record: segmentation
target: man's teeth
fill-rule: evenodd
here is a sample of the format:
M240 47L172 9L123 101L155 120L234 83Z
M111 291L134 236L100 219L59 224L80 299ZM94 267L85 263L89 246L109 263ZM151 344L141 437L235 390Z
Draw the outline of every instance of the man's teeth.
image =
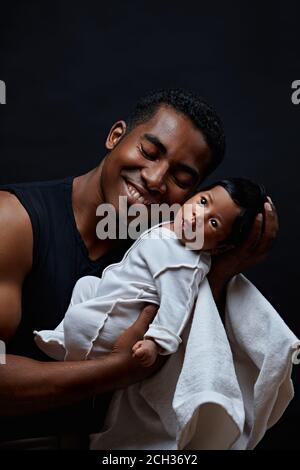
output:
M143 204L150 204L150 201L149 201L142 196L136 189L136 188L132 186L128 183L127 184L127 185L130 195L136 199L139 202Z

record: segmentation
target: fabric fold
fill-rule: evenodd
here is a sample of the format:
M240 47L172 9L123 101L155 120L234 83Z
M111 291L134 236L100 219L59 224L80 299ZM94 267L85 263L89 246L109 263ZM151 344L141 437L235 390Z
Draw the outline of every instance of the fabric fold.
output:
M152 377L140 383L116 392L113 397L102 432L92 435L90 441L92 449L159 449L163 450L238 449L253 449L263 437L266 431L280 419L294 394L291 378L292 358L300 342L271 305L251 282L241 274L232 279L228 287L224 327L215 304L208 281L204 279L200 286L195 307L182 334L182 342L176 353L171 355L163 367Z

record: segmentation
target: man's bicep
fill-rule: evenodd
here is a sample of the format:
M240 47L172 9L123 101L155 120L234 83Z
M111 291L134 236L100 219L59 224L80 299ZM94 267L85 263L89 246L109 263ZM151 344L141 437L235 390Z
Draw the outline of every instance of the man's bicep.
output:
M28 215L24 208L14 196L6 193L0 192L0 231L1 235L0 240L0 339L9 340L13 335L20 321L21 315L21 305L22 287L25 277L31 268L32 262L33 237L31 223Z
M13 337L20 322L21 318L21 286L15 281L10 281L0 281L0 339L5 341L9 341Z

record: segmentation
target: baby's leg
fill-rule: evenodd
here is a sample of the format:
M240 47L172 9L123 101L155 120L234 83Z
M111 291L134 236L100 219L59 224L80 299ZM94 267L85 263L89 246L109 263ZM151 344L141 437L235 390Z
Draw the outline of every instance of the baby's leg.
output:
M35 331L35 342L42 351L54 359L59 360L64 360L66 352L65 343L64 318L54 330ZM74 287L69 307L83 303L95 297L96 297L96 290L100 280L99 278L92 276L85 276L78 280Z
M97 289L100 282L100 278L93 276L84 276L77 281L74 287L70 303L70 306L81 303L94 298L97 297Z
M98 277L92 276L84 276L77 281L73 289L71 300L68 308L77 304L79 304L96 297L96 293L100 280ZM55 331L63 333L64 329L63 324L64 320L62 320L59 325L55 329Z

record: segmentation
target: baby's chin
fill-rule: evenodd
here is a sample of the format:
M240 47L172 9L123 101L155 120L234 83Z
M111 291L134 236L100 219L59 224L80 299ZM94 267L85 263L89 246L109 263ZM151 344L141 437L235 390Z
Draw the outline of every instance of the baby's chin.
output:
M204 242L204 244L202 240L197 240L196 238L192 240L185 239L184 237L180 238L178 236L179 242L183 245L188 249L195 251L208 251L208 252L212 251L218 247L215 244Z

